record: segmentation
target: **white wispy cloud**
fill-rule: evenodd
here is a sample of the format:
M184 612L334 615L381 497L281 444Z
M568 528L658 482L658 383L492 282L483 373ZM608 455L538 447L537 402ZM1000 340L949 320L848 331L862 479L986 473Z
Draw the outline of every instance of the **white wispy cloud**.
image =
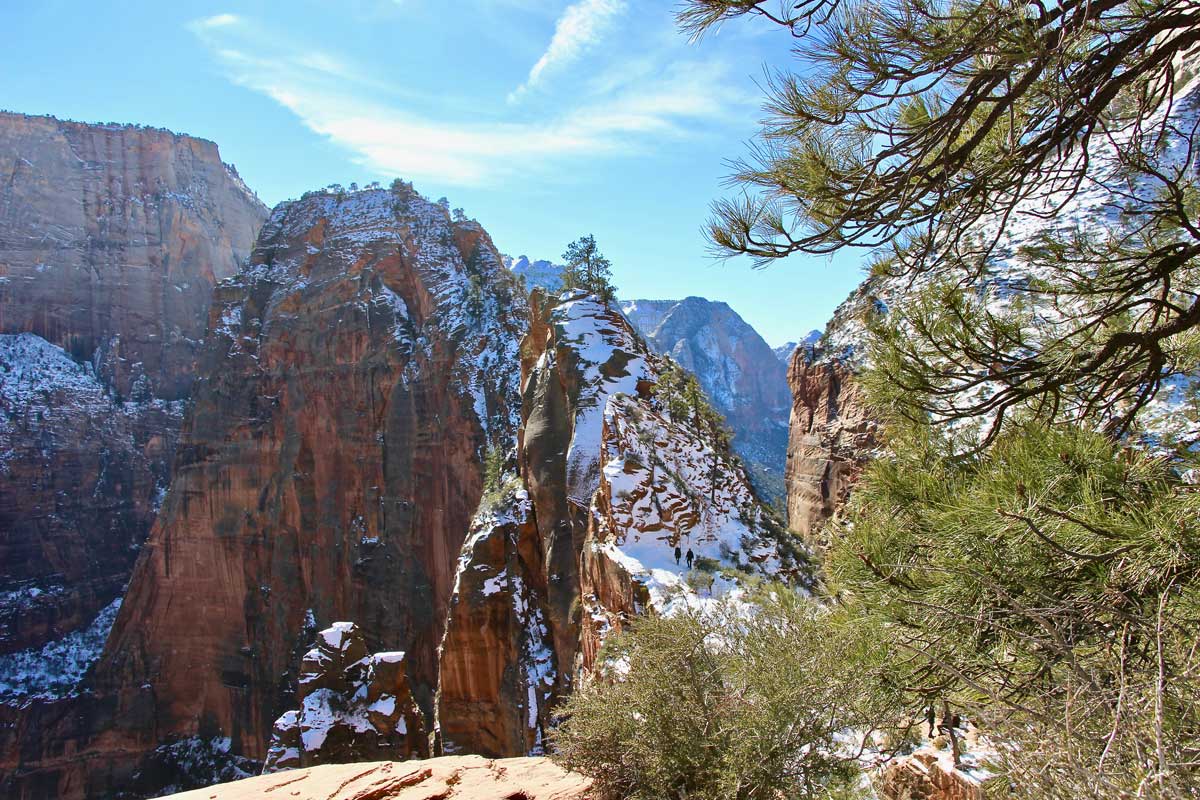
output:
M567 7L556 23L555 30L548 47L531 69L525 82L509 95L509 102L515 102L531 89L541 83L546 73L570 63L599 42L615 18L627 9L626 0L581 0Z
M189 27L194 31L200 31L225 27L236 25L241 21L237 15L229 13L222 13L205 18L197 19L190 23Z
M570 160L643 153L665 142L693 136L702 123L726 120L741 99L727 87L725 68L720 63L679 60L645 69L652 79L639 80L624 78L603 82L583 100L539 118L518 118L505 121L483 121L488 115L439 112L435 101L415 95L396 97L394 87L381 85L365 71L307 43L286 40L275 30L242 19L237 26L209 24L206 19L192 24L191 30L205 43L233 82L267 96L292 112L310 129L352 152L354 160L379 174L457 185L493 185L508 180L550 175Z

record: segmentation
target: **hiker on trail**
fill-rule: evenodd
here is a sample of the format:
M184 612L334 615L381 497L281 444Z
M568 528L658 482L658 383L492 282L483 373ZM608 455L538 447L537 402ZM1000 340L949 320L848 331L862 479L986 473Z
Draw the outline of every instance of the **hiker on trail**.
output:
M680 546L677 544L674 549L674 558L677 565L679 564L682 553Z
M690 570L693 566L694 558L695 558L694 554L690 546L686 554L686 560Z

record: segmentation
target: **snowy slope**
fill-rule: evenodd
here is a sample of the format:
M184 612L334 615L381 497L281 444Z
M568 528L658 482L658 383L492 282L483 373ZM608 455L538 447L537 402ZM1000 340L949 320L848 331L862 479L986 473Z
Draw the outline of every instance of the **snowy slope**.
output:
M70 696L78 692L83 678L99 658L121 603L119 597L103 610L89 626L72 632L61 638L47 643L41 648L17 652L0 657L0 703L18 705L37 699L56 699Z
M652 392L662 364L619 312L586 296L566 295L551 315L562 343L569 343L584 376L570 444L568 479L572 498L590 504L594 525L588 551L616 565L647 592L652 606L668 612L680 603L699 602L739 589L739 575L777 576L788 559L780 550L779 531L756 498L745 468L727 452L715 451L711 440L689 420L672 420ZM692 571L685 560L675 561L674 547L692 550L705 575ZM593 607L591 613L604 613L605 609Z
M771 502L782 497L791 396L786 381L786 366L758 333L725 303L690 296L682 300L633 300L620 303L623 312L656 353L667 355L695 375L714 407L725 417L734 435L733 448L751 468L756 487Z
M77 363L65 350L31 333L14 335L0 335L0 546L6 559L0 572L0 640L16 652L0 653L0 703L19 702L22 698L49 697L70 692L99 654L120 602L119 595L144 532L121 525L136 513L151 518L165 491L165 481L152 470L144 431L180 425L184 402L145 398L138 402L116 398L100 379L91 363ZM44 509L33 519L12 512L18 494ZM48 620L41 635L30 635L29 630ZM32 639L37 647L12 647ZM74 614L79 624L69 625ZM108 496L109 502L93 501Z

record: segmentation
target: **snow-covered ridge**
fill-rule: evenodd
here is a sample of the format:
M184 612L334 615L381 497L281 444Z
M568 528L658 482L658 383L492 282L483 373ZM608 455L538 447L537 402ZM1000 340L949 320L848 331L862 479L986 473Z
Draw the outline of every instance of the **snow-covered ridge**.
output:
M458 383L472 399L473 408L490 442L508 450L519 422L519 337L515 309L520 300L517 281L504 265L483 228L474 220L452 219L449 210L411 190L365 189L346 193L317 192L279 205L263 227L258 251L248 267L225 284L232 289L263 281L276 284L274 306L293 293L313 298L327 287L344 284L347 275L365 269L374 280L360 280L356 311L372 320L380 317L400 351L406 354L418 349L429 356L432 341L450 341L461 351L453 366ZM242 339L260 337L263 331L244 319L240 307L230 305L221 310L215 333L228 339L230 355L243 352ZM397 255L414 271L423 290L429 293L432 308L408 296L394 274L375 268L379 260ZM303 249L286 249L287 243L307 241ZM313 269L318 255L326 265L323 271ZM488 398L505 397L508 402L489 402ZM248 292L233 293L244 301Z
M565 293L550 318L558 330L557 341L571 348L581 377L571 440L568 450L567 486L569 498L582 505L587 505L599 487L602 432L605 409L610 398L617 394L636 394L638 382L652 378L648 363L649 350L619 313L584 293Z
M91 365L76 363L66 351L34 334L23 333L14 335L0 335L0 401L12 412L45 420L46 414L55 415L64 404L72 404L91 413L100 414L112 407L113 403ZM13 422L5 415L0 415L0 432L11 429Z
M637 583L645 587L654 606L667 612L681 600L686 603L740 589L740 575L778 576L786 558L781 554L779 536L786 536L756 498L744 467L728 452L714 446L710 436L691 419L672 420L652 392L663 366L620 313L587 296L565 294L551 314L560 348L569 345L582 380L568 455L568 493L575 502L589 505L596 524L590 547L624 570ZM688 550L707 574L699 576L685 557Z
M605 433L602 448L604 463L601 489L612 526L594 545L647 589L653 607L668 613L681 601L686 604L741 590L739 574L776 578L782 565L776 535L755 497L745 472L685 421L674 422L665 413L625 395L610 399L605 410ZM694 569L685 556L689 551L700 566ZM685 557L675 558L676 546Z
M824 334L822 330L812 330L798 342L790 341L778 347L772 348L773 351L782 363L786 366L790 364L792 356L797 349L802 347L810 351L814 349L819 343Z

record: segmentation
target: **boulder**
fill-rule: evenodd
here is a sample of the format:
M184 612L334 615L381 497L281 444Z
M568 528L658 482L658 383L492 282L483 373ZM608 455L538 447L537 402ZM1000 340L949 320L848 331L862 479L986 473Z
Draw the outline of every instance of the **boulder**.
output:
M405 672L405 653L397 652L368 653L361 629L352 622L337 622L318 633L313 647L303 656L298 684L299 708L286 711L275 721L263 771L270 772L319 764L427 757L429 749L422 718L412 698Z

